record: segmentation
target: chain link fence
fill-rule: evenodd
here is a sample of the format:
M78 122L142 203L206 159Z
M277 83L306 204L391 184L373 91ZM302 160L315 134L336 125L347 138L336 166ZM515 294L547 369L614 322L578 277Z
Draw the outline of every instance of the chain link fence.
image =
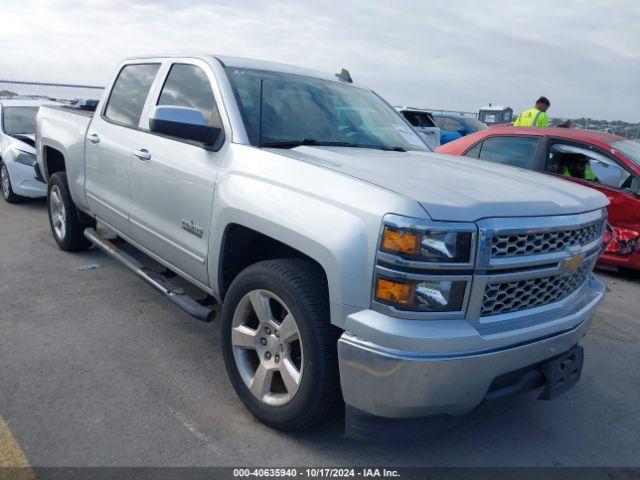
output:
M100 99L105 87L90 85L71 84L55 83L23 81L0 79L0 98L14 98L18 97L23 98L47 99L70 103L80 100Z

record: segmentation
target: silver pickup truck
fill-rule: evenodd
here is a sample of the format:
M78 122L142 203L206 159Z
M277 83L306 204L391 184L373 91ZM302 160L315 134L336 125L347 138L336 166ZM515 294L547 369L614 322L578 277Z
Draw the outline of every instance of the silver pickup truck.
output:
M432 153L404 118L374 92L352 82L348 72L333 75L267 62L218 56L162 56L127 60L118 66L94 114L65 107L42 107L39 113L37 151L40 168L48 183L48 206L53 236L62 250L70 251L99 246L196 318L210 322L220 303L222 351L229 377L241 401L262 422L283 430L300 430L319 422L344 400L348 431L357 437L395 419L468 412L485 400L539 388L542 398L553 398L578 382L584 353L578 343L606 289L591 273L604 244L607 199L596 191L520 169ZM197 301L162 273L148 269L96 230L96 221L208 295L210 302Z

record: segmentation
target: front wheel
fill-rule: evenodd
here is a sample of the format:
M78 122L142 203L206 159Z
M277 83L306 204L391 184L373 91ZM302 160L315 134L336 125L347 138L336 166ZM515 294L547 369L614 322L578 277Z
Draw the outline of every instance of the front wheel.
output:
M289 431L306 429L325 419L337 404L339 396L337 354L337 332L330 322L327 287L321 271L315 263L298 259L282 259L259 262L242 271L233 282L226 296L222 311L221 338L226 367L234 388L244 405L262 422L274 428Z
M3 199L9 203L16 203L20 201L22 197L15 194L13 190L8 170L4 162L0 161L0 183Z
M80 215L71 197L65 172L57 172L51 176L48 186L47 204L51 229L54 238L59 247L65 251L79 251L88 249L92 243L83 236L84 227L80 219Z

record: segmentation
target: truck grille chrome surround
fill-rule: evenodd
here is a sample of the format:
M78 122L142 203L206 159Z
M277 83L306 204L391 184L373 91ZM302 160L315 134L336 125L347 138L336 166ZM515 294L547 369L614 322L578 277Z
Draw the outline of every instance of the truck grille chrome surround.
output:
M567 307L572 298L581 295L604 245L604 235L606 228L606 209L581 214L543 217L501 218L485 219L478 222L479 238L473 285L467 311L467 319L482 333L494 333L525 327L553 319L555 312Z
M573 273L560 274L519 280L508 282L498 282L486 284L480 315L485 316L508 313L550 304L561 300L567 297L586 281L597 259L593 258Z
M567 247L571 247L577 245L584 245L589 243L600 236L602 225L600 221L595 221L588 224L567 229L545 232L539 232L531 233L527 232L519 233L513 233L505 235L496 235L492 237L491 254L491 258L511 257L525 255L530 255L560 251Z

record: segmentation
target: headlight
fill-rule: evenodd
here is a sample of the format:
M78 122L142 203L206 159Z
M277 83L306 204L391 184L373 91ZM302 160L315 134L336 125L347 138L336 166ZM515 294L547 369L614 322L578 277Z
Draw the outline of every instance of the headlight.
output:
M36 156L30 153L21 150L13 149L13 157L15 162L32 167L34 166L37 161Z
M417 231L385 226L382 238L381 251L395 254L410 260L434 263L469 263L472 249L472 232L451 231L438 229L430 229L423 231Z
M377 301L391 305L401 310L422 311L429 312L460 311L463 305L467 281L449 280L439 280L401 281L379 276L376 279L376 286L375 297Z

